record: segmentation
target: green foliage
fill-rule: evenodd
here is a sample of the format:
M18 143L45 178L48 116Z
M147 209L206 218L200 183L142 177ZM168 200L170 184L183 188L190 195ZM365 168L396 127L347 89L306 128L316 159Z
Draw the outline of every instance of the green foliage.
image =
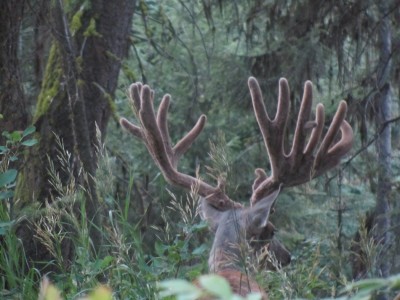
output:
M96 30L96 20L93 18L91 18L89 22L89 24L85 30L83 34L86 37L91 37L89 36L97 37L101 37L101 33L100 35Z
M3 131L2 134L5 138L5 145L0 145L0 205L2 208L4 215L0 219L0 236L5 234L6 231L10 228L13 223L13 200L14 190L18 173L18 169L16 167L20 156L25 148L33 147L37 142L36 138L32 137L36 129L34 126L30 126L23 131L12 131L14 132Z
M216 299L227 300L260 300L262 296L257 293L250 294L244 298L233 293L229 284L224 277L213 274L200 276L197 281L199 286L184 280L180 279L166 280L159 283L160 292L159 295L161 299L170 299L169 297L173 296L178 300L192 300L199 299L204 296L211 296Z
M0 283L0 298L5 299L33 299L37 298L37 280L38 270L34 268L27 268L27 264L24 253L19 240L14 233L7 229L2 235L0 251L0 276L2 279ZM3 205L0 208L0 214L1 220L6 215L3 209Z
M100 196L104 199L110 210L103 234L106 243L104 247L108 249L110 254L105 256L98 256L90 251L91 243L88 233L90 222L86 217L82 186L73 180L66 185L62 184L54 164L50 164L51 185L58 191L59 195L51 204L47 203L45 208L40 210L34 215L29 217L35 227L38 240L45 245L54 258L52 261L44 262L47 266L55 266L59 272L48 275L55 286L49 285L41 290L42 299L51 299L56 295L60 299L80 298L99 285L100 278L107 277L109 286L113 287L113 295L118 299L157 299L157 281L167 278L188 275L193 279L205 271L204 263L191 267L192 261L206 261L206 246L198 244L194 237L205 229L205 224L197 221L196 202L192 201L189 205L171 194L173 206L169 209L182 213L182 222L172 222L166 217L167 225L155 229L157 233L157 251L151 255L144 246L139 224L132 223L127 218L131 204L129 197L122 201L113 198L114 180L113 169L114 159L107 156L104 148L100 148L98 153L101 157L97 175ZM4 279L0 288L4 295L26 299L35 299L38 293L39 283L43 275L38 269L30 268L30 277L25 277L27 263L24 259L24 251L13 231L7 231L4 235L4 243L0 253L0 274ZM62 167L62 172L71 172L70 155L64 148L62 141L57 137L59 163ZM75 250L74 263L69 267L63 255L63 246L66 241L72 242ZM59 226L61 224L69 224L66 228ZM104 299L98 296L92 299Z
M351 1L328 1L313 5L306 1L232 1L150 1L140 0L132 25L132 57L124 62L116 97L103 93L116 115L131 116L126 90L133 80L141 80L155 89L155 105L165 93L172 93L169 121L171 137L174 142L188 131L202 113L206 113L208 122L202 134L182 160L179 169L193 175L198 167L200 176L214 183L219 176L227 180L227 191L234 199L247 204L256 167L268 168L266 151L253 115L245 79L251 74L260 78L269 116L274 116L278 78L282 76L289 78L293 114L298 108L304 81L310 79L316 84L313 91L316 100L324 102L328 120L340 99L345 98L350 106L349 117L356 134L354 151L365 148L349 161L327 175L303 186L285 190L280 197L272 220L278 229L277 235L292 252L292 264L283 270L258 272L255 277L269 292L269 299L321 299L345 294L344 299L367 299L378 292L393 292L399 289L398 277L352 282L351 276L352 240L366 211L374 207L378 167L375 150L365 144L375 130L371 121L379 91L375 71L378 58L375 34L381 21L373 2ZM88 294L106 277L115 299L157 299L159 286L170 289L168 296L194 297L206 290L224 298L234 297L222 282L216 291L213 284L218 280L212 276L199 277L201 289L189 282L207 272L207 259L211 237L204 222L199 221L196 211L197 199L195 193L188 196L168 186L143 145L121 131L114 121L109 123L106 147L98 150L101 158L96 176L98 192L108 211L103 228L105 256L87 251L92 247L87 231L91 224L85 214L84 193L81 184L73 180L70 154L62 151L62 141L58 141L63 172L72 176L68 186L61 183L59 172L53 164L50 169L52 186L60 195L53 201L32 215L21 212L21 217L31 219L40 239L54 256L54 260L43 263L57 266L61 271L50 275L62 298L75 299ZM36 299L42 275L39 270L27 267L24 251L11 228L14 224L11 199L18 170L9 166L18 161L20 151L35 144L37 140L29 138L35 129L31 127L23 132L4 133L8 145L1 146L0 195L1 206L0 297L19 299ZM48 62L36 108L35 123L50 107L53 97L63 92L63 77L57 46L53 45L49 53ZM84 31L84 37L98 37L95 19L84 20L84 13L91 5L90 1L65 1L66 11L71 18L71 32ZM361 230L361 243L368 269L367 276L377 276L377 260L381 251L374 238ZM394 127L392 192L393 216L398 215L399 171L398 130ZM71 266L63 258L63 242L70 239L77 253ZM290 142L295 125L292 116L288 124L287 138ZM76 57L78 67L81 72L85 64L81 57ZM399 65L398 51L393 51L393 65ZM64 222L71 226L67 231L59 229ZM104 53L118 62L121 60L112 53ZM398 99L398 90L393 89L394 99ZM398 82L395 68L393 78ZM399 113L395 104L392 111Z
M380 278L366 279L355 282L349 284L342 290L342 294L353 294L350 299L355 300L373 299L374 296L378 293L388 293L391 291L400 291L400 274L396 274L387 278ZM348 299L347 297L342 299Z

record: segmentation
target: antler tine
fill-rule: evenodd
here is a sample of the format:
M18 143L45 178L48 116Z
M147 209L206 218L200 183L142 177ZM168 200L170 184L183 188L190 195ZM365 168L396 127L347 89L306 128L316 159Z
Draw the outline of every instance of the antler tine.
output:
M190 148L195 139L196 139L203 129L207 119L205 115L201 115L194 127L180 140L176 144L172 149L171 145L170 136L168 132L167 117L170 101L171 96L168 94L163 96L157 115L157 124L162 134L168 155L171 159L171 162L174 168L176 168L180 157Z
M306 155L311 155L317 146L320 140L323 130L325 119L324 111L324 107L320 102L316 107L315 126L312 131L311 134L309 141L304 151L305 156Z
M270 160L271 170L271 175L267 176L264 170L256 168L256 178L253 185L253 193L251 199L252 205L279 188L280 185L287 186L294 186L311 180L337 165L342 157L352 148L353 135L351 126L344 120L347 112L347 104L342 100L330 126L321 144L319 144L322 134L324 123L324 109L322 104L317 104L315 120L309 121L312 104L312 84L309 80L305 84L303 97L298 116L292 147L290 153L286 154L283 147L286 124L289 112L289 88L286 79L280 79L279 84L278 110L275 119L271 121L265 109L262 98L260 89L256 79L251 77L249 81L249 86L256 118L261 130ZM339 131L341 132L341 139L332 145ZM312 132L306 145L308 132L312 127Z
M353 132L351 127L349 123L344 119L347 112L347 103L342 100L339 105L331 124L325 137L321 144L320 148L317 154L315 161L315 167L317 171L316 176L323 173L327 170L333 167L339 163L342 156L346 154L352 147L353 143ZM336 143L334 145L330 146L334 140L334 139L340 129L341 135L341 139Z
M273 120L269 117L264 104L261 90L257 80L253 77L249 77L248 83L253 104L255 115L267 149L269 157L279 157L284 150L284 135L289 114L289 108L290 103L289 101L290 91L286 79L282 78L279 83L279 91L278 106L276 114ZM273 178L280 168L279 164L279 160L270 159L271 169L271 175ZM273 144L273 147L269 146Z
M140 120L141 126L134 125L125 118L121 118L120 123L122 127L126 129L135 136L143 141L152 157L168 182L174 185L178 185L187 189L191 189L194 185L198 186L198 194L205 197L210 204L221 209L225 209L239 205L230 199L223 191L223 183L218 182L218 186L214 187L199 179L180 172L177 169L179 159L190 147L204 127L206 120L206 116L202 114L194 127L172 148L167 123L167 117L170 100L170 95L165 95L162 100L156 117L153 103L154 97L154 93L149 86L138 83L130 85L130 94L132 109L139 120Z
M312 105L312 84L309 80L305 83L303 96L299 112L294 136L292 148L289 157L295 158L296 153L303 150L306 140L307 134L306 125L309 121L311 113ZM315 136L316 143L308 144L308 147L313 148L318 142L320 137ZM323 123L318 124L319 128L315 122L313 125L317 127L316 133L320 132L319 127L322 129Z
M140 99L140 95L143 84L139 82L137 83L131 84L131 86L129 88L129 99L131 103L131 107L133 111L133 113L137 116L140 109L140 104L141 106Z

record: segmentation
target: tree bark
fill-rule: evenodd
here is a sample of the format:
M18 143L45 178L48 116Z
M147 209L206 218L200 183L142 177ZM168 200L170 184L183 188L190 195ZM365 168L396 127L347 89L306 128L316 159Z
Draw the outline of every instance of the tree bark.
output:
M1 134L2 131L6 130L10 132L16 130L22 130L26 128L28 123L28 117L20 72L20 66L18 56L18 45L20 28L24 9L24 0L18 0L16 1L0 1L0 90L0 113L3 116L0 119L0 145L4 144L4 138Z
M381 250L377 264L379 276L386 277L390 274L389 252L389 248L391 244L390 231L390 214L389 195L391 187L391 125L389 124L382 132L377 141L378 159L379 163L378 176L378 185L376 198L375 217L376 225L374 235L379 244ZM379 63L377 71L377 84L379 91L377 106L378 110L376 117L377 128L381 128L382 124L391 118L391 106L392 100L390 79L391 61L391 35L390 20L388 16L388 3L384 1L378 1L377 3L381 19L379 37ZM378 299L386 299L387 295L381 295Z
M58 195L49 182L49 159L53 162L62 182L66 185L73 179L82 184L87 189L85 207L89 223L93 225L91 232L91 238L96 248L100 246L101 213L102 204L97 195L94 178L97 166L96 150L98 143L96 125L104 138L108 121L111 114L112 101L116 88L121 61L127 54L132 17L136 1L127 0L109 1L92 1L90 5L79 18L81 26L77 27L65 18L76 13L70 11L64 14L61 1L57 0L53 4L52 13L53 19L52 30L54 38L47 65L41 91L38 100L34 121L40 134L39 143L28 155L27 163L19 179L16 194L20 208L28 206L33 202L43 206L46 202L52 202ZM25 241L27 256L35 260L43 259L38 254L43 247L32 241L30 229L22 225L18 231ZM70 162L73 172L65 172L58 158L58 147L55 134L63 141L63 146L71 155ZM69 255L74 252L68 250Z

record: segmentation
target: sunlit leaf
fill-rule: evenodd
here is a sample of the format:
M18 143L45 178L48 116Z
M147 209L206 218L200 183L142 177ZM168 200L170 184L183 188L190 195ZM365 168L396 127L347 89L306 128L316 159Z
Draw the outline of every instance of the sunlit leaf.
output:
M166 280L159 283L160 290L159 295L161 299L167 297L172 296L176 296L179 300L188 299L186 300L193 299L197 299L201 295L201 291L198 287L191 283L185 280L181 279L175 279L171 280Z
M209 275L204 275L200 277L199 278L199 282L200 284L204 289L205 290L213 295L223 298L227 298L232 296L232 291L230 286L226 279L220 276L213 274L207 274Z
M111 300L112 298L112 292L110 288L106 286L99 286L89 295L88 300Z

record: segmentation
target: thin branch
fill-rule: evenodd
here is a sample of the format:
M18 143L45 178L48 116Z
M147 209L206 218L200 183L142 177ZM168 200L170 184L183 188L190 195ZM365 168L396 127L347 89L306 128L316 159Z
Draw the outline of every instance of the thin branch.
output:
M377 140L380 135L386 128L386 127L392 123L399 121L400 121L400 116L397 116L397 117L387 120L384 122L382 124L380 128L375 134L373 138L368 141L366 145L363 146L363 147L356 151L356 153L352 156L343 164L345 169L349 164L350 164L352 160L358 156L358 155L364 151L372 144Z

